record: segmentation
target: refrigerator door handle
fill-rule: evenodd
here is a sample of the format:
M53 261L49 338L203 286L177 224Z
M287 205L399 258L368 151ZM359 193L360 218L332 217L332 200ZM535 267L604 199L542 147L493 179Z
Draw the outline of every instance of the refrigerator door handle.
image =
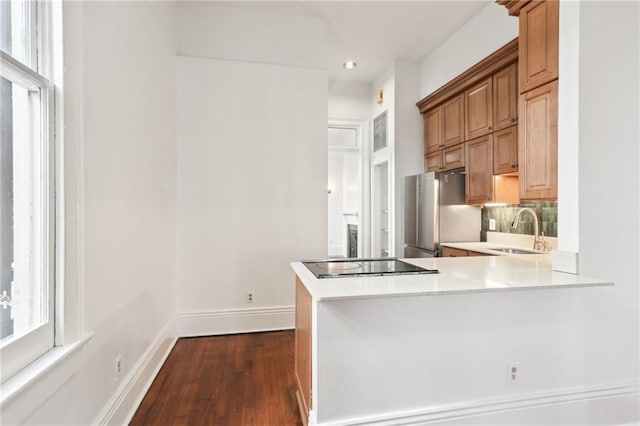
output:
M417 179L416 184L416 204L415 208L416 214L415 239L418 246L420 245L420 223L421 225L420 216L420 208L422 200L421 179Z

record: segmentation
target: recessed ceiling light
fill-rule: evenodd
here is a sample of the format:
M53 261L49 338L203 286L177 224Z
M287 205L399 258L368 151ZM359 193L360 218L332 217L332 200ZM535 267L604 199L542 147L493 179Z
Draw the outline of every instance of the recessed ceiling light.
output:
M355 61L350 60L343 63L343 67L346 69L352 69L356 68L357 64Z

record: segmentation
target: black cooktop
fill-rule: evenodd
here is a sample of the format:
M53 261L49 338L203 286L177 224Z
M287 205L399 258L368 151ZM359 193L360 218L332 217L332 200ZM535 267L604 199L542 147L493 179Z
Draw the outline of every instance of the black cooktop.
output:
M379 258L375 259L336 259L312 261L303 261L302 263L318 278L334 278L347 277L370 276L382 276L408 274L429 274L440 273L435 269L427 269L393 258Z

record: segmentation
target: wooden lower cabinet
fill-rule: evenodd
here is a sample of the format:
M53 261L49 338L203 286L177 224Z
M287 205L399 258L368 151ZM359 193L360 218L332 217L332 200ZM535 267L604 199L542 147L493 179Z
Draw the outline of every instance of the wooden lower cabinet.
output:
M443 257L464 257L468 256L468 254L467 250L458 249L449 247L444 247L443 245L441 255Z
M450 247L442 246L442 257L458 257L481 256L491 256L490 254L479 252L468 250L459 249Z
M311 358L311 337L312 299L310 294L302 283L298 277L296 277L296 295L295 318L295 361L296 397L302 420L304 425L307 426L309 413L312 407L312 398L311 391L312 387Z

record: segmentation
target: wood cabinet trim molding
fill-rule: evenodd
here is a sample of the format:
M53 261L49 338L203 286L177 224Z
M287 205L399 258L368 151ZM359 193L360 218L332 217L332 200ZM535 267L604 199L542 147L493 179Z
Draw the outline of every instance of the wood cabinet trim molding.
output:
M532 1L530 0L496 0L496 3L506 7L510 16L519 16L520 10Z
M499 70L518 60L518 37L510 42L450 81L443 86L421 100L416 104L422 114L423 113L465 90L475 84L489 77Z

